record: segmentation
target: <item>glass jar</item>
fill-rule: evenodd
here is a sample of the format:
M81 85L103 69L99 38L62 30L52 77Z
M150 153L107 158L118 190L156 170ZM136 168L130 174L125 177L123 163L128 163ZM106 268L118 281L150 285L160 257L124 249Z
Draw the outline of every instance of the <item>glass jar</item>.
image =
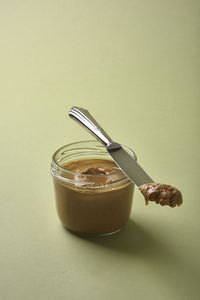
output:
M125 224L129 218L131 210L134 185L116 165L110 169L110 173L98 174L87 174L87 172L82 174L77 170L69 169L72 164L77 166L89 163L95 165L98 161L108 166L114 164L106 149L100 142L93 140L82 141L69 144L62 147L55 152L52 158L51 171L54 183L56 200L57 212L61 222L67 229L76 233L99 235L108 235L118 232ZM126 151L136 160L134 152L127 147L123 146Z

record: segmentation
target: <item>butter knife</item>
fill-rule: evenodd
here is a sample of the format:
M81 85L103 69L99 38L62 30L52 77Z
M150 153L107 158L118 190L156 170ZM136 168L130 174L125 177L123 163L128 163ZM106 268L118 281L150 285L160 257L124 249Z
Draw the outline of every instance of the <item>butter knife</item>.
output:
M144 170L136 161L133 157L130 156L122 146L118 143L114 142L91 115L86 109L74 106L69 110L69 116L79 123L82 126L86 129L97 139L105 146L108 152L112 158L118 166L129 179L139 187L140 186L147 183L152 183L154 182Z

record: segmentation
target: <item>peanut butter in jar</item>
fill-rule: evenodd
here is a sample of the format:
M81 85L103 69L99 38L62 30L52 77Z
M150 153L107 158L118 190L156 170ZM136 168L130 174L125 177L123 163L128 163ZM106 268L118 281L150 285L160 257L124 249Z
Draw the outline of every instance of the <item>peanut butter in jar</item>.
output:
M67 145L59 149L53 156L51 170L54 182L57 211L60 220L64 227L76 233L99 235L106 235L114 233L120 230L125 224L129 218L131 211L132 201L134 188L134 184L129 180L111 159L104 146L96 141L84 141ZM128 151L135 157L133 152L127 148Z

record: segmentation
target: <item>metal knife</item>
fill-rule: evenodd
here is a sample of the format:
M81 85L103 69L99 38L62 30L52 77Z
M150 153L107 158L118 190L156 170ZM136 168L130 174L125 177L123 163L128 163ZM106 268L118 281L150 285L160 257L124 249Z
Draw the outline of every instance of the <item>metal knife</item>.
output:
M71 117L91 133L97 139L105 146L108 152L112 158L119 167L128 178L139 187L140 186L147 183L152 183L154 182L138 163L137 163L135 159L128 154L120 144L113 141L97 122L86 109L74 106L69 110L69 116Z

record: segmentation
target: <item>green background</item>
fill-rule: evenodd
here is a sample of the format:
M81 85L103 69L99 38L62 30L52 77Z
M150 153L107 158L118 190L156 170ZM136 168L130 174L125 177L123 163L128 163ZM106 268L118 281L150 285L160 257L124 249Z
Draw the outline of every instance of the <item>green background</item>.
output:
M106 300L155 299L169 300L199 299L200 258L199 221L200 206L199 191L199 97L200 93L199 82L200 69L199 36L200 1L191 0L147 1L131 0L92 0L6 1L0 0L0 91L1 107L0 112L1 136L0 140L1 160L0 258L0 298L4 300L52 300L69 299ZM86 107L114 139L131 148L136 152L140 163L155 181L174 185L183 192L184 205L179 208L160 207L153 203L145 207L143 197L136 188L131 218L122 232L110 237L102 238L84 239L71 234L63 229L57 217L50 168L51 156L56 149L65 144L90 138L89 134L66 116L72 105Z

